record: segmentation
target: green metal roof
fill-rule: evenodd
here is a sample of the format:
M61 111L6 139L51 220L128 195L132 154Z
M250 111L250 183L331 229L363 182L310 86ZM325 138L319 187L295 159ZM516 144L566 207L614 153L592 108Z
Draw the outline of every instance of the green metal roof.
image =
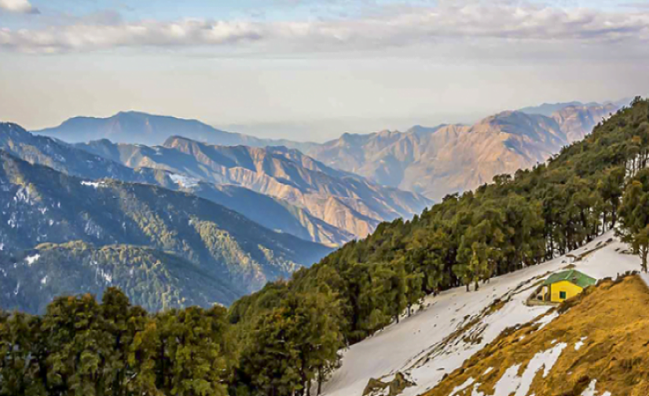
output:
M596 279L590 277L576 270L569 270L553 274L545 280L544 285L550 285L559 282L564 281L568 281L582 288L585 288L592 285L596 284Z

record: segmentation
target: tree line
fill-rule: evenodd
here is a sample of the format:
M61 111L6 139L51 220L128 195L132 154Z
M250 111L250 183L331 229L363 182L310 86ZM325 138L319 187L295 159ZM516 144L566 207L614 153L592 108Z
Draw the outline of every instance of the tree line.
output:
M649 241L649 101L638 98L632 104L596 127L585 140L572 144L544 164L509 175L496 176L492 183L467 193L450 195L410 221L398 220L380 225L366 240L350 242L309 269L300 270L288 281L273 282L257 293L240 299L227 310L221 307L203 309L194 307L151 314L131 305L121 292L111 288L98 303L92 296L64 297L51 302L44 316L28 316L20 313L0 315L0 395L146 395L179 395L286 396L319 394L322 384L340 363L339 350L371 335L416 308L424 296L459 286L475 291L491 278L551 259L579 247L614 228L642 259L642 269L646 271Z

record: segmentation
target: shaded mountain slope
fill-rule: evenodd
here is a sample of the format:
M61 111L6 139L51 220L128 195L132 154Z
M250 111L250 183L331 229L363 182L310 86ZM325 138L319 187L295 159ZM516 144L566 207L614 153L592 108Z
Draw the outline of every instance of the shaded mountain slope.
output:
M118 147L106 140L94 142L84 147L87 151L48 137L31 134L17 125L8 123L0 123L0 148L5 150L31 163L46 165L62 172L89 179L111 178L128 182L146 183L191 193L232 209L267 228L296 236L306 240L336 246L353 239L354 235L326 223L302 209L283 201L235 185L218 185L182 177L164 170L145 168L132 169L119 163L119 156L113 157L109 149ZM145 146L125 146L144 151Z
M130 299L149 311L156 311L195 305L208 307L216 303L228 305L240 296L240 291L235 289L226 281L175 255L150 248L130 245L110 245L99 247L79 241L60 244L42 244L28 251L0 256L0 307L9 310L17 309L31 313L43 313L47 304L58 296L89 293L100 298L106 288L112 286L119 287Z
M412 217L431 202L415 194L377 185L353 174L333 169L297 151L283 147L254 148L242 146L214 146L179 137L172 137L162 146L151 147L125 144L111 144L107 141L93 142L76 146L135 168L148 167L187 176L210 183L237 185L283 201L304 210L310 215L336 228L358 237L363 237L373 231L380 222L401 217Z
M88 181L60 173L48 167L32 165L3 152L0 155L0 198L3 203L0 226L0 242L5 249L29 249L43 242L59 243L80 240L100 246L115 244L141 245L172 252L194 263L214 276L231 282L241 294L258 289L269 280L287 276L302 265L310 265L331 250L324 246L304 241L290 235L273 232L226 208L195 196L154 186L119 182L114 180Z

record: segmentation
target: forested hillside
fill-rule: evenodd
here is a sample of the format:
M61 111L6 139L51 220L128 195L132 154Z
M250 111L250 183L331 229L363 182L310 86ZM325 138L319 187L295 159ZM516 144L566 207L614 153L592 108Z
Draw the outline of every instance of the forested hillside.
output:
M296 272L291 280L268 284L263 290L234 303L227 314L218 308L208 311L189 309L148 316L136 308L129 308L118 292L112 291L100 306L89 296L55 300L44 317L4 316L0 322L2 379L0 394L21 394L29 389L48 394L64 394L67 390L84 389L84 394L99 394L97 389L125 394L182 394L223 395L227 390L235 396L260 395L276 396L317 393L321 384L340 363L338 350L346 344L358 342L391 323L427 294L464 285L469 293L493 277L521 269L574 249L620 224L623 238L642 256L645 269L649 231L649 101L638 99L594 130L585 140L568 146L549 162L510 176L501 176L472 192L450 196L412 220L381 224L366 240L351 242L322 260L318 265ZM111 309L113 299L123 305L117 310ZM42 351L61 351L47 358ZM232 325L238 337L232 338Z
M489 278L535 264L578 247L618 223L626 176L646 167L649 144L649 101L637 100L632 107L621 111L602 125L583 141L572 144L548 162L528 170L520 170L513 176L496 176L492 184L482 186L473 192L446 196L442 202L425 211L411 221L398 220L380 225L376 231L363 241L349 243L310 269L296 273L289 287L305 290L324 284L333 285L336 293L342 297L342 307L348 320L343 330L349 342L356 342L382 327L409 306L417 302L424 293L433 293L460 285L476 288ZM245 312L256 309L257 300L267 302L262 293L243 298L232 307L233 317L248 317ZM637 174L635 186L645 177L645 170ZM637 204L633 210L643 211L643 205ZM647 219L634 212L631 218Z
M649 101L636 99L631 108L624 109L596 128L584 141L572 144L551 160L530 170L520 170L513 176L497 176L492 184L482 186L473 192L448 196L440 203L408 222L400 221L381 224L375 232L363 241L349 243L309 269L298 271L290 283L270 285L260 292L241 299L230 308L230 319L239 326L255 328L260 325L258 318L280 309L284 296L295 292L318 291L336 296L343 321L339 323L339 330L346 343L355 343L382 328L419 301L423 295L462 285L468 290L480 287L492 277L536 264L580 246L621 222L625 236L639 254L646 256L649 230L649 172L646 168L649 157Z
M222 283L229 283L231 287L223 292L223 297L233 290L243 295L263 286L267 281L289 276L291 272L302 265L310 265L329 252L329 248L288 235L271 231L226 208L195 196L145 184L125 183L113 180L90 181L67 175L46 167L27 163L4 152L0 152L0 197L3 206L0 215L0 245L4 251L29 250L44 242L59 244L81 241L98 246L130 244L173 253L221 280L215 287ZM230 298L212 302L229 303ZM147 304L148 309L157 306ZM33 291L21 290L26 294Z
M64 295L90 293L100 298L108 287L119 287L133 304L139 305L151 312L194 305L208 307L216 303L228 305L241 296L241 290L226 277L215 276L212 272L176 255L149 247L129 245L108 245L99 247L82 241L75 241L61 244L44 243L28 251L0 254L0 306L9 311L14 309L30 313L44 313L48 304L55 298Z

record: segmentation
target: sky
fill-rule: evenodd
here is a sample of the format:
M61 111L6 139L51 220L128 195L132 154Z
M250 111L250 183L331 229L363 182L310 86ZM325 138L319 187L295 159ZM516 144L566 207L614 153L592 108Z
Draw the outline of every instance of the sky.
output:
M0 120L16 122L30 130L57 125L67 118L80 115L106 117L121 111L132 110L197 119L221 128L266 137L319 141L334 138L345 132L361 133L453 122L471 122L495 112L548 102L616 100L649 93L649 1L636 0L558 0L554 1L514 0L193 0L0 0Z

